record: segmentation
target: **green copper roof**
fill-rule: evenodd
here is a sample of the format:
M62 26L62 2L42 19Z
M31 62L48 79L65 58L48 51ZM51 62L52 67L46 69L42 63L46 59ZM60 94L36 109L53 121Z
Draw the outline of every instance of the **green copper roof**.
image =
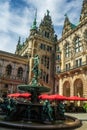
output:
M76 28L76 25L75 25L71 23L71 27L72 29Z

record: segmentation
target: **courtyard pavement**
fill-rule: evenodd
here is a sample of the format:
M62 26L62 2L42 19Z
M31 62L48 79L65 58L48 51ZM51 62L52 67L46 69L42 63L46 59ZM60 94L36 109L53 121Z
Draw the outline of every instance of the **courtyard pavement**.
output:
M65 114L70 116L75 117L82 121L82 126L80 128L74 129L76 130L87 130L87 113L67 113Z

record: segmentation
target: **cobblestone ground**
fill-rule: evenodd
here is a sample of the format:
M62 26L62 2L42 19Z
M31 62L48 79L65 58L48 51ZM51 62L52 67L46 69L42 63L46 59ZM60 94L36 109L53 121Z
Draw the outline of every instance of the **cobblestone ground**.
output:
M87 130L87 121L82 121L82 126L81 127L76 129L77 130Z
M87 113L66 113L66 115L69 115L77 118L82 121L82 126L74 130L87 130Z

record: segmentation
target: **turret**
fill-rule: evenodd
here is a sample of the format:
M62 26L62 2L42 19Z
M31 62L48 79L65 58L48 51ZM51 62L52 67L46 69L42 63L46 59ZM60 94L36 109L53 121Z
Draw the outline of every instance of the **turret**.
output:
M74 29L76 26L70 22L69 18L68 18L67 14L65 14L65 18L64 25L62 33L63 36L65 34L72 29Z
M21 37L19 35L18 43L17 44L15 53L18 54L21 49L22 45L21 47Z
M51 40L53 40L54 36L54 28L52 24L51 16L48 14L50 13L47 9L47 15L46 13L43 19L40 24L39 29L39 34L45 38L47 38Z
M37 25L36 19L37 17L37 10L35 13L35 17L32 25L30 31L30 36L31 36L37 33L37 28L38 30Z
M80 18L80 22L84 21L87 17L87 0L83 0L83 3L81 13Z

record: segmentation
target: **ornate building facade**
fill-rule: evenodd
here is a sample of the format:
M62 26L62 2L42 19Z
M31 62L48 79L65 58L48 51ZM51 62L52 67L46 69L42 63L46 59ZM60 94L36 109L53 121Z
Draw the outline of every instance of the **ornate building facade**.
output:
M84 0L83 3L81 12L80 17L79 23L77 26L71 23L67 15L66 15L64 23L63 32L62 30L62 35L61 39L58 40L56 51L56 75L55 77L56 81L55 88L55 92L58 93L62 94L66 96L73 96L73 95L77 96L87 97L87 0Z
M30 34L28 38L26 38L26 40L22 45L20 42L20 38L17 45L16 52L14 52L18 55L22 56L26 56L29 60L29 82L30 82L33 75L32 76L33 59L36 54L39 56L40 60L39 68L41 71L39 82L44 85L51 88L51 92L55 91L54 90L54 87L55 79L53 78L55 74L54 71L55 55L55 46L57 42L57 36L55 35L54 28L52 22L51 17L48 10L47 11L47 12L44 17L39 26L40 27L37 27L36 16L35 17L33 24L30 30Z
M27 83L28 77L28 60L26 58L19 56L18 56L14 54L2 51L0 51L0 96L4 96L9 93L12 93L17 91L17 85Z
M41 71L39 82L51 88L51 93L58 93L67 96L79 95L80 96L87 97L87 0L83 0L82 10L81 13L79 23L77 26L71 23L67 15L65 17L64 26L62 32L62 37L58 40L54 30L51 17L48 10L40 24L37 28L36 15L35 16L33 24L30 30L30 33L23 44L22 44L19 36L18 45L17 43L15 54L11 54L6 52L0 51L0 92L4 91L13 92L17 90L17 85L19 84L23 84L31 82L31 79L33 75L32 71L33 63L33 58L36 54L37 55L39 56L40 60L39 68Z

